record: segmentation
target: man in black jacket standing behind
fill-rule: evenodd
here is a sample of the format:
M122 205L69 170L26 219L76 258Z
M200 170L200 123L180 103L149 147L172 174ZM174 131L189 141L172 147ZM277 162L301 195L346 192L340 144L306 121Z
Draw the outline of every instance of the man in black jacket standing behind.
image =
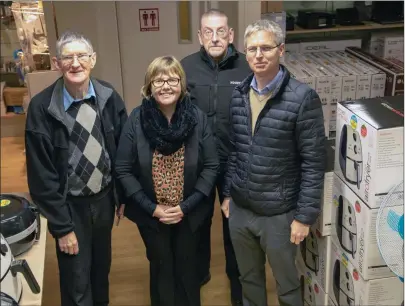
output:
M217 139L218 151L221 163L216 184L221 204L223 200L222 192L229 149L229 104L234 87L243 81L251 71L246 61L244 54L239 53L233 45L234 33L233 29L229 27L227 16L221 11L212 9L201 16L200 28L198 35L201 46L200 51L188 56L181 61L187 77L188 87L194 102L200 108L207 113L209 122ZM223 216L223 227L224 245L226 260L226 272L231 284L231 297L233 305L242 305L242 292L239 277L239 273L228 228L228 220ZM201 285L207 283L210 278L210 270L211 242L210 237L211 221L214 210L215 194L215 189L212 195L212 213L203 226L199 252L200 256Z

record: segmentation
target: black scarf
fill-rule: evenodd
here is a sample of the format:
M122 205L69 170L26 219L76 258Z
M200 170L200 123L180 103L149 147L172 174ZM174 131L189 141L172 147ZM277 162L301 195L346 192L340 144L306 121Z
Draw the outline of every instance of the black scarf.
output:
M153 97L147 99L143 99L140 113L141 125L144 133L152 149L155 149L164 155L169 155L180 149L181 147L192 133L197 121L193 106L188 96L186 96L177 102L176 109L171 120L170 124L165 116L160 110L157 103Z

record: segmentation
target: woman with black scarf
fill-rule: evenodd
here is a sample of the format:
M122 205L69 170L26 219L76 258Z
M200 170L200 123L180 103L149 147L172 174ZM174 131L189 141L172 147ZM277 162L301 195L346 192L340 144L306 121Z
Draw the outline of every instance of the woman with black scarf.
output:
M147 257L150 263L150 293L152 306L200 306L200 287L196 269L197 265L196 258L199 228L205 218L209 216L210 206L205 203L206 199L212 195L219 165L214 138L208 126L206 115L192 103L186 89L185 73L179 62L173 56L163 56L155 59L148 67L142 92L142 104L133 110L129 117L122 134L117 152L116 169L117 178L127 198L124 215L137 224L146 248Z

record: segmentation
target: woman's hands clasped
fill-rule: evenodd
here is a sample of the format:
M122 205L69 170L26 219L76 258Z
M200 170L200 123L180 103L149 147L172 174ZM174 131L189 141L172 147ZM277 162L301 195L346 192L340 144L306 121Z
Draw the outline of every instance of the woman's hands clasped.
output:
M163 205L157 205L155 210L153 214L154 217L158 218L160 222L167 224L175 224L181 221L184 215L184 214L179 205L174 207L167 206Z

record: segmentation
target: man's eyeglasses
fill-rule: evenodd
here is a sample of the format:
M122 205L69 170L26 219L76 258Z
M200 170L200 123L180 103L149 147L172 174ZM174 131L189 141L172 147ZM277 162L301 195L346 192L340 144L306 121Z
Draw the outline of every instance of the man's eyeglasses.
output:
M153 86L156 87L162 87L166 83L170 86L177 86L179 84L180 80L179 78L171 78L167 80L157 79L152 81Z
M203 34L204 38L209 39L211 39L213 37L213 33L215 33L211 30L207 29L203 31ZM224 29L218 29L220 30L216 31L217 36L221 38L225 38L228 33L228 31Z
M80 54L78 55L71 55L63 56L62 55L61 60L64 65L71 65L74 61L75 56L79 62L79 63L83 64L88 63L90 58L93 55L89 54Z
M262 46L258 47L254 46L250 47L247 48L247 53L250 55L256 55L258 48L262 54L265 55L269 54L275 49L280 46L278 45L274 46Z

